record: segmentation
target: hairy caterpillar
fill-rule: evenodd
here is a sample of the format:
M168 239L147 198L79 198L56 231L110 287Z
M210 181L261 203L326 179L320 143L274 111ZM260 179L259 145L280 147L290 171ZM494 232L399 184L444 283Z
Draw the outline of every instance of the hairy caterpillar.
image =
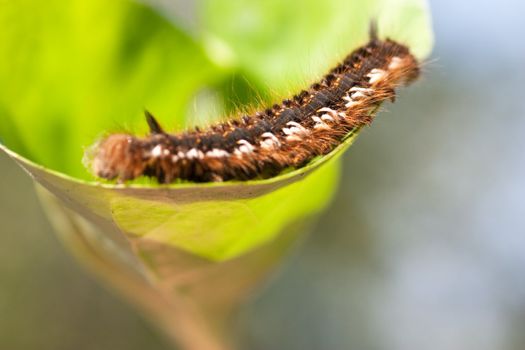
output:
M109 135L96 143L88 153L88 166L94 175L107 179L117 179L121 182L143 176L155 177L159 183L170 183L178 179L199 182L238 180L273 177L287 168L300 168L315 157L329 153L353 130L371 122L375 111L384 100L395 100L395 88L412 82L419 76L419 64L407 47L389 39L381 40L377 37L375 28L372 24L369 42L351 53L345 59L318 82L293 97L260 112L213 125L208 128L173 134L166 133L152 115L146 112L146 118L151 134L142 138L122 133Z

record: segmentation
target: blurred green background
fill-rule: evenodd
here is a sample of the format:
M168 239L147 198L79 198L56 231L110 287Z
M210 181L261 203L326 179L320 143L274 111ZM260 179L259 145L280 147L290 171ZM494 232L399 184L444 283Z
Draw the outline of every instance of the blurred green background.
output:
M282 270L242 313L239 327L245 349L426 349L469 350L500 349L519 350L525 348L525 218L525 130L523 90L525 49L521 36L525 28L520 16L525 8L518 0L505 0L495 5L445 0L431 2L437 44L423 79L414 87L403 92L397 102L382 113L371 128L366 129L344 158L344 174L338 195L315 228L289 259ZM57 241L34 195L31 180L2 154L0 158L0 215L2 243L0 247L0 349L169 349L160 334L138 316L131 307L100 286L78 266Z

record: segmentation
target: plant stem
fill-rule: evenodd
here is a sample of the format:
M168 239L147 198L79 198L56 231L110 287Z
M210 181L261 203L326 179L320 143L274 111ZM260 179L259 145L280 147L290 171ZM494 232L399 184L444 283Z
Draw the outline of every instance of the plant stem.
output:
M273 241L237 258L221 262L214 262L203 259L166 244L143 238L125 238L127 243L123 244L112 238L111 226L96 226L92 223L98 221L93 218L87 219L65 206L60 199L38 184L37 191L60 237L68 249L90 270L141 310L145 316L158 325L172 342L187 350L234 350L234 346L232 326L235 312L238 308L281 260L304 227L290 227Z

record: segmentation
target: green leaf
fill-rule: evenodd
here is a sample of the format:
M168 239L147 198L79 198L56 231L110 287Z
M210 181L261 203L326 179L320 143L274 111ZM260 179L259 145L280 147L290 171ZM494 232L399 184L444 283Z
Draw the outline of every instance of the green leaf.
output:
M202 87L221 79L222 72L213 65L198 44L194 40L149 8L131 1L75 0L54 0L43 2L35 0L24 0L13 2L1 2L0 21L4 29L0 33L0 137L6 145L26 157L50 168L78 178L92 179L81 163L84 149L104 132L123 129L144 131L143 111L146 107L156 114L169 127L184 127L189 101Z
M146 126L142 119L143 108L151 110L168 130L182 129L195 122L204 123L225 111L231 111L235 106L279 99L314 80L347 53L367 40L368 25L371 18L377 19L381 35L389 36L407 43L420 58L427 56L432 45L429 15L424 0L378 0L365 2L344 0L244 1L200 1L196 7L198 23L191 33L178 26L177 16L171 16L153 7L127 0L52 0L45 2L34 0L2 2L0 11L0 137L5 151L27 170L37 182L60 199L64 210L73 210L99 228L116 227L118 234L133 242L138 254L141 243L153 241L188 252L205 259L216 261L232 259L267 243L292 226L322 210L336 189L339 169L337 158L354 140L354 135L330 155L315 160L307 167L267 180L211 184L179 184L160 186L153 182L130 184L126 186L95 182L83 167L81 161L84 149L103 133L123 129L143 133ZM115 243L119 238L108 235L107 239Z
M267 86L279 96L296 91L323 74L357 46L366 43L368 39L370 20L375 19L378 24L379 34L406 43L419 58L425 58L430 52L433 42L429 14L426 2L422 0L377 0L365 1L331 0L315 1L291 0L284 2L279 0L245 1L210 0L204 2L203 10L202 33L205 46L212 57L216 57L219 64L233 64L248 72L258 86Z

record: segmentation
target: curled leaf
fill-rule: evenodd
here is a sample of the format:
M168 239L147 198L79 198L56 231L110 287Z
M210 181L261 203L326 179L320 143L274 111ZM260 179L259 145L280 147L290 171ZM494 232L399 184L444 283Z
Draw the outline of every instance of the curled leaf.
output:
M148 310L168 329L177 328L177 337L212 349L216 335L199 337L182 322L173 321L181 315L202 315L192 320L192 324L206 324L216 330L223 320L216 315L223 315L279 261L292 239L312 217L326 206L336 189L339 171L337 158L350 146L358 133L351 136L333 152L312 162L306 167L266 180L224 183L159 185L155 183L135 183L127 185L95 182L82 165L83 150L103 133L122 129L145 132L141 114L145 107L152 111L166 128L175 129L202 122L201 115L215 116L232 110L240 104L268 101L271 96L284 96L311 82L333 65L345 54L366 41L369 20L376 17L381 36L390 36L408 45L420 59L428 56L432 43L429 14L424 0L322 1L200 1L192 9L191 33L186 31L189 25L178 26L177 14L166 15L166 6L147 7L148 1L60 0L40 1L4 1L0 6L0 121L0 150L7 153L34 178L50 217L69 246L89 262L110 281Z

